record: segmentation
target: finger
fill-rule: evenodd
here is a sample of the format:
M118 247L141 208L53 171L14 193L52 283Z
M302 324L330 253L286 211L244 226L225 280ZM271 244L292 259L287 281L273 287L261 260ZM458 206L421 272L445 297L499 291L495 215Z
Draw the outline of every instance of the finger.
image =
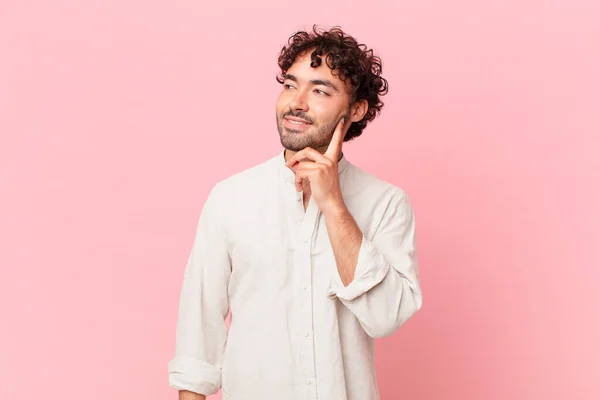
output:
M323 165L312 162L302 162L295 172L295 182L297 191L301 191L303 188L303 181L305 180L309 182L309 184L315 179L323 168Z
M303 190L303 181L306 180L310 183L310 172L312 171L305 169L301 169L303 170L298 170L296 171L295 180L296 191L299 192Z
M337 125L330 143L324 155L326 157L332 161L337 163L341 154L342 146L346 131L344 127L345 123L345 117L343 117Z
M316 150L308 147L302 150L301 150L295 154L286 162L286 166L290 168L294 166L297 163L304 159L327 164L330 160L322 154Z
M307 161L308 159L304 157L300 156L298 157L293 157L286 161L285 165L289 168L295 171L299 164ZM315 162L311 161L309 162L313 163Z
M306 171L315 170L319 169L323 167L323 165L316 163L312 161L301 161L296 164L296 165L294 169L297 171Z
M298 162L305 161L303 160L308 160L316 162L327 162L327 158L322 154L313 148L308 147L298 152L285 163L289 166L293 165Z

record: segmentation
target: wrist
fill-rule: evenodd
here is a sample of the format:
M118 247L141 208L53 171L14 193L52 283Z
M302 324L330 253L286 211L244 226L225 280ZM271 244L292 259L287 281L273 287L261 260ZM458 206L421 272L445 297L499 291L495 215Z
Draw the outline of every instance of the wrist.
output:
M321 211L325 218L338 218L348 213L348 209L343 201L336 201L325 207Z

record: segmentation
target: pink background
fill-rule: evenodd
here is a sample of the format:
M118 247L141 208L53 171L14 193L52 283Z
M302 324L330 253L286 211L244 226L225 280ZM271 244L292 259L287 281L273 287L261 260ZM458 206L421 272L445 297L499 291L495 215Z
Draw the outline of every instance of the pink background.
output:
M181 280L198 216L209 189L218 180L270 157L280 150L273 108L280 87L275 81L277 53L291 32L312 24L339 25L381 54L390 89L383 112L360 138L344 147L350 161L404 188L411 196L417 215L424 308L395 335L376 342L378 375L383 399L485 399L600 399L600 175L600 79L600 4L596 1L370 1L355 4L314 1L291 3L271 0L226 2L113 0L107 1L2 1L0 4L0 321L0 399L175 399L175 392L167 386L167 363L173 354L175 318Z

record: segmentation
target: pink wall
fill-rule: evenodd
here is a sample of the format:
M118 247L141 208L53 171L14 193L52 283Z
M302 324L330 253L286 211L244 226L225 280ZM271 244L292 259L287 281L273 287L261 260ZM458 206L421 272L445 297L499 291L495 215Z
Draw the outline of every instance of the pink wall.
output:
M167 386L167 363L173 353L176 310L181 280L197 218L209 189L215 181L270 157L280 150L274 118L276 58L280 46L295 29L314 23L339 24L381 54L390 87L383 113L361 138L345 147L352 162L403 187L411 195L417 214L424 307L416 316L395 335L377 342L378 370L383 399L460 400L551 399L600 399L600 247L598 229L600 218L600 81L600 7L598 1L413 1L361 2L367 9L313 0L294 4L271 0L229 2L112 0L108 1L19 1L0 4L0 167L0 399L175 399L175 392ZM252 129L240 128L236 120L252 121Z

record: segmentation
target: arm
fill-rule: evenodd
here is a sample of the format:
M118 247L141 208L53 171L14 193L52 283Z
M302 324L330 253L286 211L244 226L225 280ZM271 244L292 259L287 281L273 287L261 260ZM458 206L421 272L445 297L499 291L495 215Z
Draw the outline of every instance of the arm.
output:
M392 333L421 307L422 297L418 277L415 243L415 227L412 208L405 193L400 190L393 195L372 239L368 240L362 233L344 203L339 181L338 164L345 132L343 117L335 129L331 142L324 154L308 147L291 156L285 164L295 172L296 188L299 192L308 181L314 199L325 219L338 271L329 295L337 297L357 318L367 334L373 337L383 337Z
M202 395L188 391L179 391L179 400L206 400L206 396Z
M217 392L221 386L221 366L227 335L225 320L229 309L227 291L231 269L224 228L224 218L225 210L214 194L219 190L216 185L206 201L198 223L195 238L185 271L180 298L176 334L175 356L169 363L169 385L180 391L179 400L198 400Z
M365 331L372 337L382 337L392 334L422 306L422 297L418 275L415 240L415 224L413 211L407 196L403 192L393 196L372 239L368 240L361 232L353 218L345 207L338 207L324 214L325 219L338 270L330 294L337 297L358 319Z
M363 237L362 233L356 222L343 202L339 207L329 210L323 212L329 237L332 247L339 276L345 287L353 281Z

